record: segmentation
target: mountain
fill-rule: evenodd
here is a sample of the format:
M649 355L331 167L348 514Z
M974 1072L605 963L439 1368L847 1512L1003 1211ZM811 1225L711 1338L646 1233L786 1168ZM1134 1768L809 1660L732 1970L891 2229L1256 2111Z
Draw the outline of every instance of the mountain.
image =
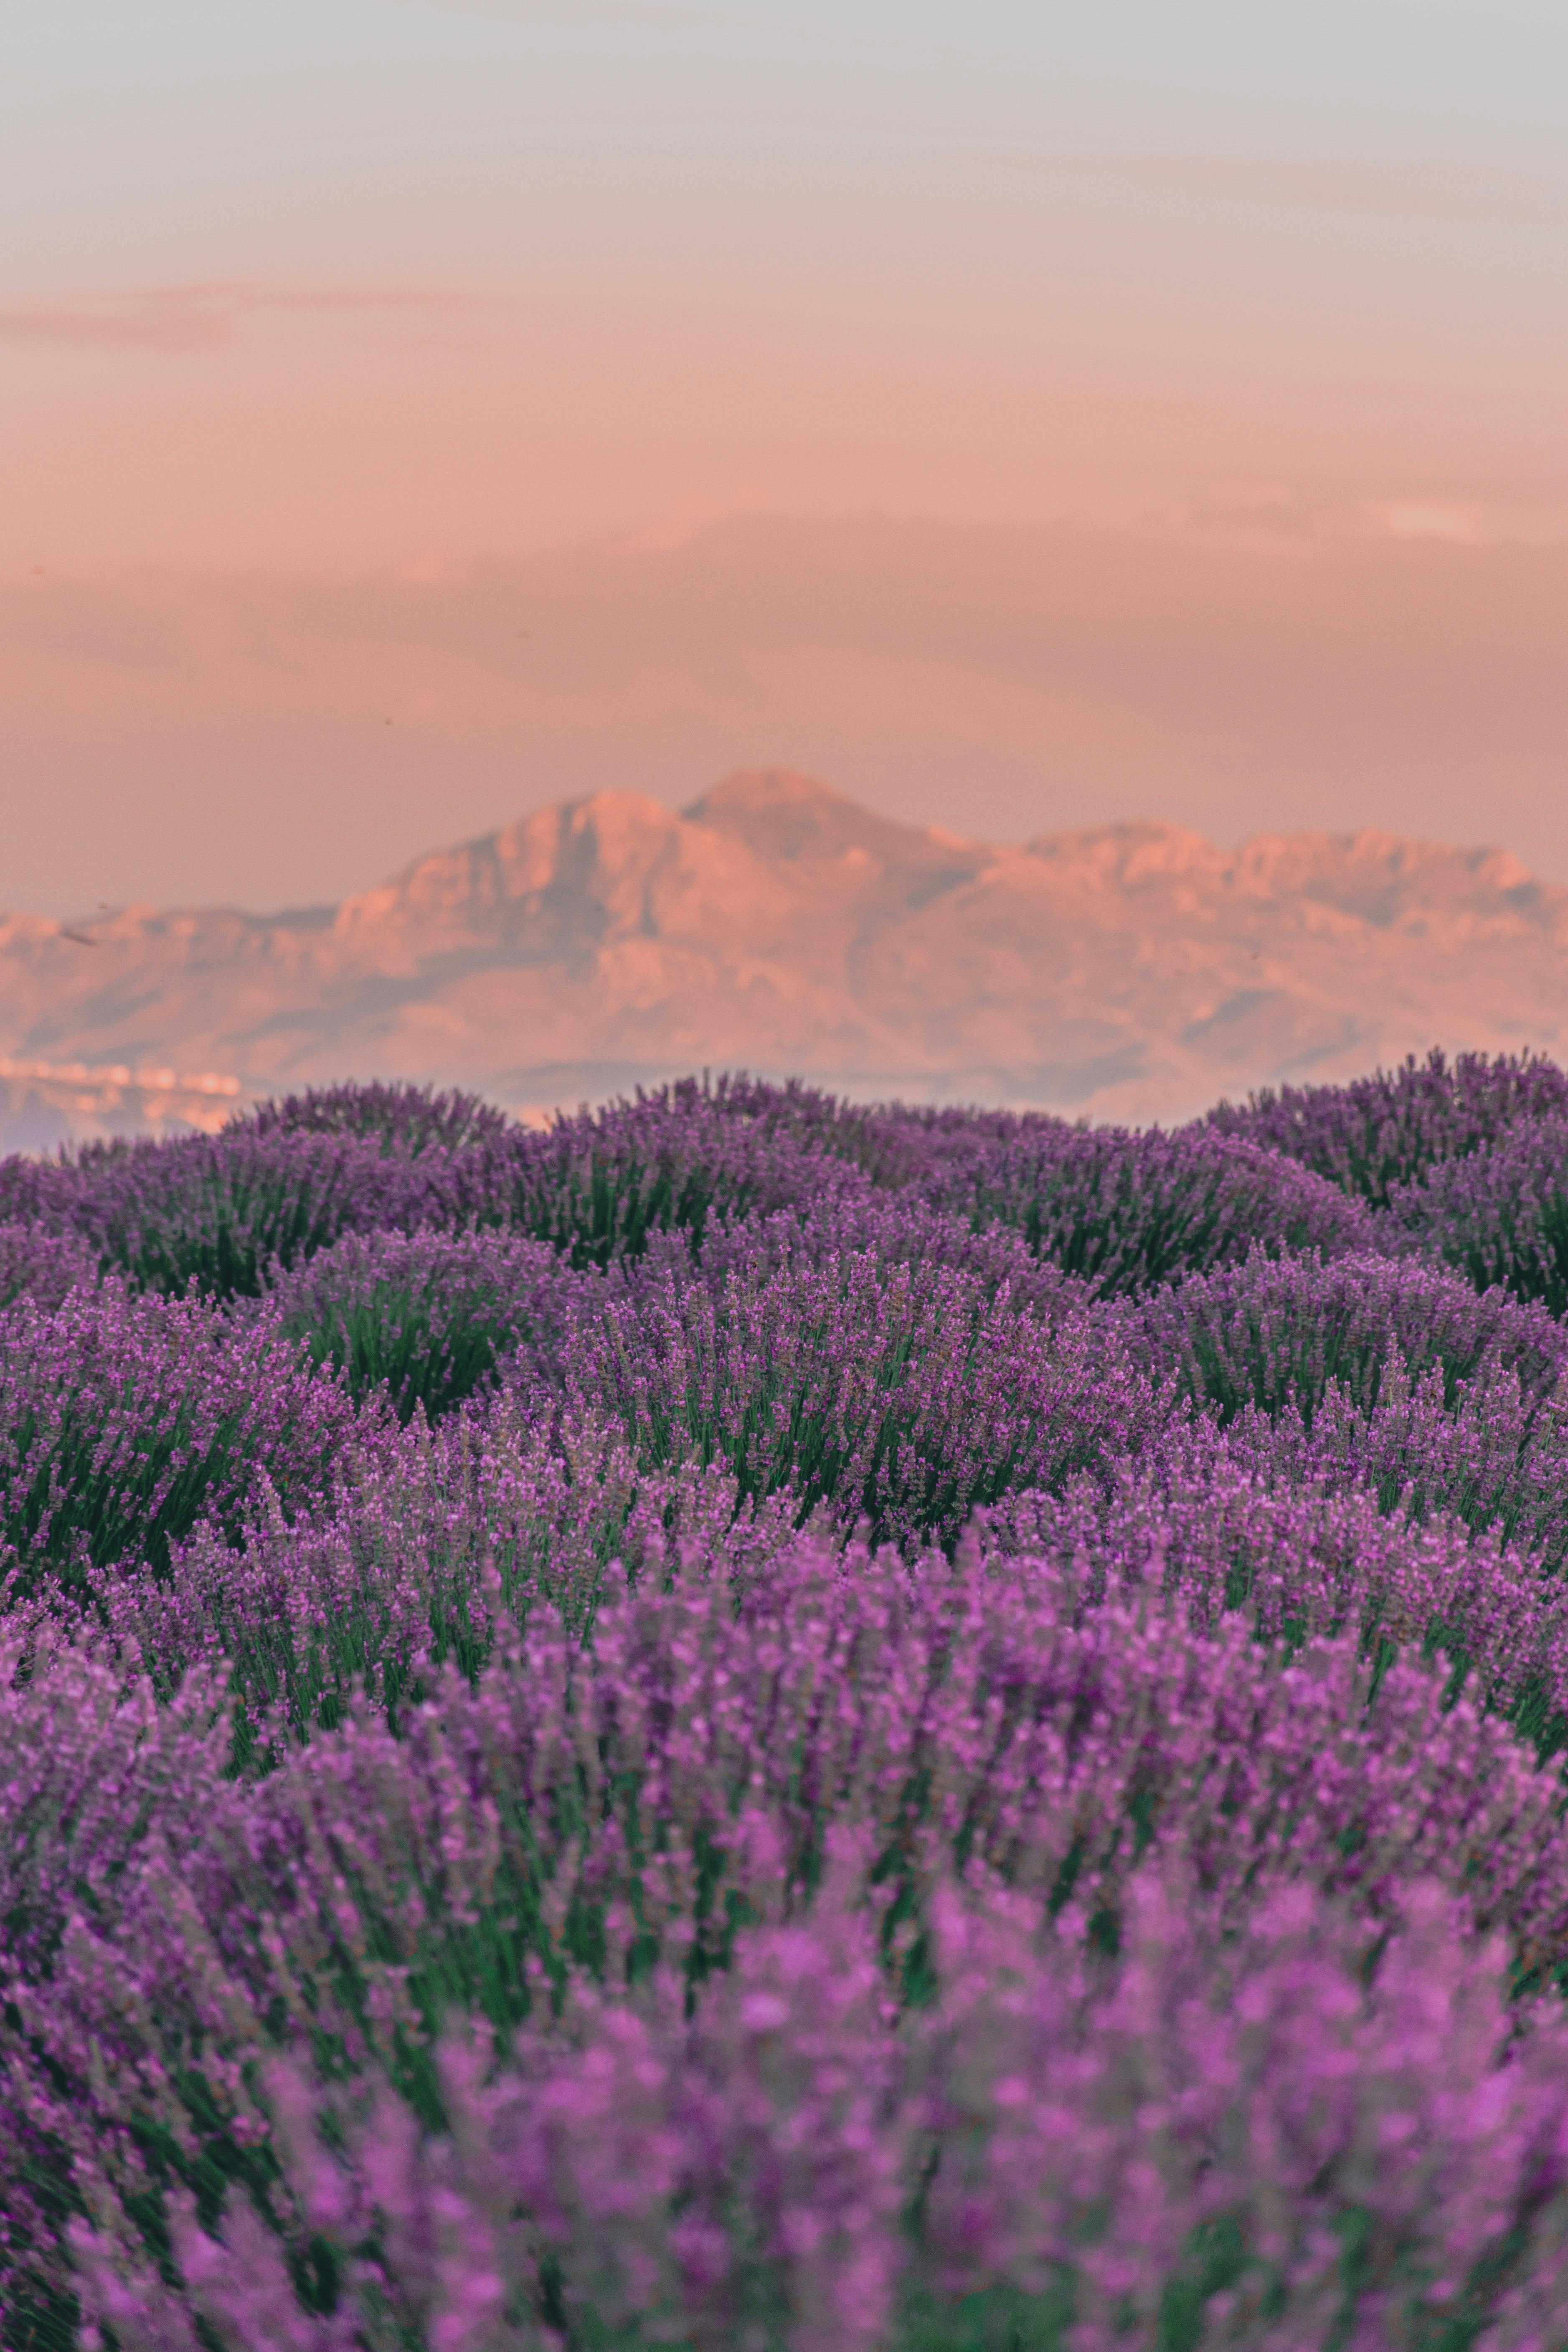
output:
M130 907L90 922L0 918L0 1143L35 1146L69 1129L217 1123L241 1097L345 1075L402 1076L477 1087L517 1109L571 1103L703 1066L801 1074L857 1094L1032 1103L1100 1118L1174 1118L1268 1081L1339 1078L1434 1045L1568 1052L1568 892L1536 883L1512 857L1375 834L1259 835L1227 852L1178 827L1131 824L1001 846L886 819L805 776L758 770L731 776L678 814L637 794L607 793L549 806L495 834L421 857L391 881L335 906L274 915Z

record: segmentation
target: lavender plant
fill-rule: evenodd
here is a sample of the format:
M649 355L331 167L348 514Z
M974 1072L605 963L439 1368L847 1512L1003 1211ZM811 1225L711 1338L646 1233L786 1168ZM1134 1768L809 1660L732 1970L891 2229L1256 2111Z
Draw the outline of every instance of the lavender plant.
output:
M1236 1456L1269 1483L1296 1491L1368 1494L1381 1508L1423 1521L1436 1513L1533 1549L1550 1571L1568 1559L1568 1395L1558 1326L1537 1307L1522 1307L1501 1294L1482 1298L1434 1267L1351 1258L1326 1267L1313 1261L1253 1262L1141 1303L1128 1330L1136 1352L1231 1430Z
M789 1121L745 1115L726 1098L689 1088L611 1106L599 1113L560 1121L546 1132L514 1129L459 1154L453 1170L453 1212L464 1222L508 1226L550 1243L575 1267L601 1269L643 1254L653 1235L668 1229L684 1233L699 1249L710 1221L811 1202L865 1187L868 1178L842 1154L797 1139Z
M1152 2343L1168 2300L1194 2288L1205 2231L1241 2232L1229 2285L1271 2293L1279 2263L1324 2330L1342 2315L1347 2277L1316 2248L1326 2217L1371 2198L1389 2248L1347 2287L1403 2296L1460 2310L1529 2203L1563 2099L1555 2058L1511 2173L1490 2128L1510 2109L1486 2084L1514 2029L1492 1988L1562 1961L1568 1925L1558 1793L1509 1739L1415 1666L1368 1680L1352 1641L1271 1655L1236 1617L1205 1637L1135 1591L1086 1610L1070 1577L932 1563L929 1586L889 1555L851 1563L807 1544L737 1611L707 1576L625 1593L588 1649L544 1631L469 1687L448 1679L397 1737L363 1717L249 1792L224 1778L206 1685L162 1715L68 1652L14 1692L24 1739L8 1776L11 1916L27 1920L6 1992L26 2031L9 2082L20 2126L5 2142L82 2147L100 2245L74 2240L92 2294L137 2273L148 2147L158 2147L195 2292L267 2277L276 2256L229 2200L240 2235L204 2256L227 2177L267 2189L277 2114L245 2059L278 2020L297 2071L332 2048L400 2087L366 2140L423 2173L425 2129L468 2123L422 2053L432 2024L485 2013L522 2075L510 2111L540 2132L526 2169L479 2178L520 2221L517 2325L704 2326L722 2345L741 2292L792 2342L847 2323L860 2277L868 2343L890 2340L897 2310L943 2314L973 2294L1049 2300L1067 2272L1078 2311L1118 2324L1116 2252L1145 2244L1133 2340ZM795 2147L802 2211L859 2211L840 2271L833 2230L794 2241L778 2204ZM1474 2161L1498 2199L1469 2237L1442 2200ZM479 2294L493 2269L460 2232L444 2293ZM1358 1989L1379 1952L1392 1970L1382 2024ZM341 2212L399 2176L349 2172ZM1492 2293L1530 2280L1518 2243ZM96 1795L111 1777L138 1792L133 1811ZM922 2183L914 2254L900 2223ZM389 2293L418 2292L392 2254Z
M46 1569L79 1580L86 1570L124 1561L167 1570L171 1547L206 1516L237 1530L247 1502L264 1477L285 1509L324 1489L353 1412L340 1385L313 1376L297 1350L261 1333L239 1333L198 1301L133 1297L117 1282L72 1291L52 1314L25 1297L0 1315L0 1557L27 1586Z
M587 1296L584 1279L572 1275L547 1244L494 1232L457 1235L427 1231L409 1235L395 1233L350 1234L280 1276L267 1292L268 1322L286 1339L301 1343L312 1362L339 1369L356 1400L381 1391L405 1423L419 1409L434 1421L489 1381L502 1360L522 1361L536 1380L560 1381L562 1354L574 1306Z
M706 1227L700 1254L682 1232L653 1235L642 1258L614 1269L621 1287L635 1292L668 1276L682 1286L699 1281L720 1294L732 1276L744 1284L766 1279L788 1267L800 1269L868 1253L886 1267L950 1268L977 1283L988 1300L1005 1292L1014 1310L1034 1314L1047 1325L1063 1313L1082 1315L1095 1304L1091 1286L1033 1255L1018 1231L1002 1223L974 1228L968 1219L930 1208L912 1187L831 1193L764 1214L714 1218Z
M81 1186L78 1160L64 1151L50 1158L14 1154L0 1158L0 1223L23 1224L41 1234L60 1234L69 1228L72 1208ZM116 1147L103 1147L104 1155Z
M16 1221L0 1224L0 1310L25 1296L48 1310L59 1306L72 1289L96 1283L99 1267L91 1253L75 1234L51 1232L32 1222Z
M1531 1740L1557 1747L1568 1724L1568 1611L1561 1580L1537 1552L1506 1544L1494 1522L1478 1533L1454 1514L1393 1507L1375 1488L1323 1476L1302 1486L1278 1479L1271 1455L1246 1427L1222 1432L1208 1419L1179 1422L1137 1460L1120 1465L1109 1486L1079 1478L1058 1496L1023 1493L982 1517L973 1532L984 1553L1053 1560L1073 1579L1084 1605L1097 1605L1109 1594L1156 1590L1196 1630L1212 1631L1228 1612L1244 1612L1258 1637L1294 1648L1313 1638L1352 1636L1373 1666L1397 1654L1443 1657L1453 1691L1464 1686L1485 1710L1502 1713Z
M1445 1408L1452 1412L1479 1379L1516 1373L1523 1398L1539 1407L1553 1397L1568 1367L1568 1336L1542 1307L1520 1304L1501 1289L1480 1296L1459 1276L1430 1265L1355 1254L1326 1264L1313 1255L1279 1259L1256 1250L1243 1264L1190 1278L1139 1301L1132 1325L1151 1368L1176 1374L1184 1391L1226 1422L1249 1404L1270 1415L1294 1402L1308 1424L1332 1383L1363 1413L1375 1410L1389 1369L1398 1363L1412 1380L1438 1373Z
M274 1266L292 1267L348 1233L410 1229L442 1213L439 1167L382 1150L374 1139L281 1127L247 1127L163 1143L146 1143L83 1165L71 1218L108 1267L120 1271L140 1287L175 1297L193 1286L213 1298L259 1297Z
M1422 1246L1463 1273L1479 1291L1497 1289L1539 1305L1555 1318L1568 1313L1568 1117L1555 1116L1520 1125L1489 1147L1433 1171L1423 1186L1396 1188L1390 1195L1390 1217Z
M385 1150L415 1155L428 1150L455 1150L509 1131L507 1114L477 1096L458 1090L441 1092L406 1083L350 1083L267 1100L229 1121L225 1133L312 1132L350 1136L376 1141Z
M921 1114L899 1104L858 1104L795 1079L772 1083L738 1071L646 1089L611 1107L617 1118L637 1111L658 1121L715 1118L729 1119L795 1142L810 1152L823 1152L849 1160L879 1183L904 1182L920 1164L919 1125ZM581 1128L592 1123L594 1114L581 1114L574 1124Z
M1007 1901L939 1897L944 1998L889 2021L871 1918L825 1906L810 1925L748 1930L731 1973L690 2018L668 1979L626 2003L582 2000L552 2037L528 2037L508 2068L488 2078L484 2048L449 2038L440 2070L451 2131L433 2140L388 2091L325 2106L325 2135L304 2082L275 2068L269 2088L288 2135L291 2218L334 2250L335 2309L311 2321L300 2312L281 2245L240 2208L219 2242L184 2200L175 2240L189 2299L76 2231L89 2302L131 2351L196 2342L195 2313L234 2347L426 2344L526 2347L673 2340L709 2352L752 2340L820 2351L1002 2340L1051 2347L1195 2343L1205 2320L1231 2342L1540 2342L1563 2298L1566 2174L1558 2127L1568 2056L1561 2021L1505 2063L1495 1954L1457 1946L1442 1899L1432 1895L1373 1962L1344 1921L1298 1898L1275 1904L1238 1945L1205 1945L1175 1888L1149 1876L1119 1966L1093 1969Z
M965 1215L976 1228L996 1221L1018 1229L1032 1253L1089 1282L1101 1297L1120 1296L1245 1258L1257 1246L1277 1253L1316 1249L1328 1257L1371 1246L1365 1210L1304 1169L1244 1140L1198 1132L1177 1134L1079 1129L1042 1122L976 1153L955 1155L922 1187L931 1205Z
M1517 1372L1481 1376L1463 1388L1452 1411L1447 1404L1440 1369L1412 1381L1396 1357L1384 1375L1376 1406L1363 1413L1337 1384L1330 1383L1309 1424L1294 1400L1270 1416L1247 1406L1228 1431L1236 1453L1269 1484L1327 1493L1365 1492L1384 1509L1423 1522L1436 1515L1450 1515L1477 1532L1489 1529L1537 1555L1545 1572L1557 1573L1568 1559L1568 1408L1560 1397L1538 1405L1525 1393Z
M447 1662L469 1677L540 1612L580 1638L591 1628L606 1576L664 1580L666 1562L694 1554L739 1591L793 1536L793 1499L784 1494L754 1507L720 1469L652 1473L633 1455L623 1430L602 1418L570 1416L555 1429L537 1422L516 1393L503 1394L479 1416L456 1413L436 1431L418 1420L404 1433L358 1432L338 1453L331 1502L308 1524L288 1518L270 1496L252 1515L237 1547L208 1524L174 1549L166 1576L114 1574L95 1587L96 1612L167 1697L194 1660L226 1667L242 1757L272 1737L302 1738L371 1698L397 1724L403 1704Z
M1266 1088L1251 1096L1244 1108L1223 1102L1206 1116L1210 1129L1252 1141L1300 1162L1375 1208L1388 1208L1397 1189L1422 1183L1434 1167L1487 1147L1515 1127L1568 1112L1568 1076L1545 1056L1459 1054L1452 1063L1435 1048L1421 1064L1412 1055L1392 1072L1380 1071L1344 1086Z
M615 1298L578 1332L564 1390L570 1402L621 1420L639 1457L654 1469L721 1463L756 1501L788 1488L802 1523L821 1505L847 1528L864 1520L874 1538L954 1539L971 1513L1018 1486L1050 1486L1151 1433L1160 1414L1154 1386L1134 1371L1110 1327L1081 1308L1049 1324L1014 1310L1005 1290L991 1297L977 1277L937 1262L889 1264L869 1251L749 1275L732 1270L721 1288L665 1279Z

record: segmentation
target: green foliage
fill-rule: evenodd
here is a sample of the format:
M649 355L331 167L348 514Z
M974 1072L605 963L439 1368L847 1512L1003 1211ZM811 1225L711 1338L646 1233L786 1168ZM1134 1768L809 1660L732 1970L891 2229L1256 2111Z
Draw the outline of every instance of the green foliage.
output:
M68 1407L55 1422L43 1446L40 1417L31 1412L15 1423L16 1449L24 1460L37 1459L32 1478L0 1495L0 1544L16 1550L27 1564L16 1590L26 1591L42 1566L70 1576L86 1563L97 1568L143 1553L155 1571L167 1571L171 1545L186 1537L215 1497L233 1488L236 1472L258 1454L254 1434L247 1444L242 1414L227 1414L197 1438L194 1411L182 1403L165 1423L138 1413L136 1384L128 1380L117 1400L125 1416L124 1436L110 1459L105 1459L100 1410Z
M284 1337L301 1341L312 1363L341 1370L356 1403L383 1386L399 1418L406 1423L419 1408L433 1421L475 1392L492 1371L514 1332L513 1320L497 1293L465 1298L461 1316L453 1316L429 1286L418 1288L389 1279L364 1296L311 1315L300 1312L280 1325Z

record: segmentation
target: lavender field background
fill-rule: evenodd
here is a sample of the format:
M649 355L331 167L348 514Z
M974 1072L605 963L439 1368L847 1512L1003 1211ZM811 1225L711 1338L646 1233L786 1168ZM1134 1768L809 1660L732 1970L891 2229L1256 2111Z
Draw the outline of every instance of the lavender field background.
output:
M1549 2352L1568 2342L1568 1075L1542 1058L1434 1055L1347 1085L1272 1092L1171 1130L1079 1127L1043 1113L847 1103L807 1086L694 1080L531 1129L475 1097L385 1083L324 1087L247 1109L213 1132L0 1161L0 2306L7 2351L474 2352L673 2345L697 2352L1187 2352L1215 2345Z

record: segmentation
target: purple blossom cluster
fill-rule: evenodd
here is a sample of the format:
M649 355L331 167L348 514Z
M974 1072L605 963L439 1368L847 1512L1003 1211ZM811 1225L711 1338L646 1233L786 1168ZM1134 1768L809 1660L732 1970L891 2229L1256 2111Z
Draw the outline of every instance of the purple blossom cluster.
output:
M1233 1433L1236 1449L1268 1476L1299 1489L1369 1491L1383 1506L1425 1519L1436 1510L1529 1542L1550 1570L1568 1559L1568 1406L1562 1328L1552 1318L1496 1290L1478 1296L1452 1276L1426 1265L1353 1257L1325 1266L1314 1259L1271 1262L1261 1257L1139 1301L1137 1352Z
M740 1496L758 1501L787 1490L802 1522L822 1507L847 1530L863 1525L872 1539L955 1538L973 1512L1019 1487L1049 1488L1155 1432L1161 1402L1152 1383L1131 1365L1113 1327L1075 1301L1050 1317L1016 1311L1005 1286L993 1295L975 1275L939 1262L894 1263L870 1249L753 1271L732 1262L722 1281L681 1282L673 1272L609 1298L598 1315L579 1322L563 1385L565 1405L604 1413L625 1429L634 1451L653 1470L719 1464L733 1475Z
M514 2339L549 2341L552 2277L583 2340L623 2319L626 2294L679 2341L735 2342L736 2297L759 2298L794 2341L888 2341L889 2299L1047 2296L1069 2270L1087 2342L1111 2341L1124 2292L1155 2312L1221 2222L1237 2240L1239 2284L1288 2288L1298 2324L1335 2279L1324 2250L1368 2196L1386 2249L1369 2268L1363 2331L1457 2265L1440 2300L1462 2305L1489 2260L1559 2193L1563 2048L1554 2002L1504 2006L1510 1982L1552 1979L1568 1942L1560 1790L1514 1738L1412 1661L1372 1675L1353 1637L1265 1646L1236 1611L1205 1634L1146 1587L1089 1596L1067 1553L907 1562L800 1538L734 1585L712 1554L605 1593L592 1644L542 1622L499 1648L473 1683L448 1670L396 1727L367 1706L258 1782L229 1779L214 1681L194 1675L169 1706L79 1647L35 1647L8 1713L5 1914L12 1919L9 2210L24 2220L43 2150L69 2149L85 2208L74 2241L100 2293L116 2276L148 2329L168 2326L135 2218L154 2153L181 2187L195 2308L214 2279L262 2303L319 2222L308 2181L263 2177L278 2241L265 2244L237 2185L278 2150L277 2044L342 2053L317 2083L381 2086L383 2117L338 2190L347 2254L364 2244L354 2200L398 2230L417 2224L424 2170L469 2127L446 2103L436 2045L457 2009L521 2077L511 2117L540 2138L481 2152L454 2284L393 2278L394 2295L455 2293L489 2216L522 2206ZM629 2273L605 2289L595 2257L625 2227ZM1084 2235L1098 2209L1117 2220L1103 2275ZM1257 2138L1281 2169L1248 2210ZM1519 2254L1494 2286L1545 2291ZM218 2258L192 2230L205 2191Z
M261 1128L247 1124L216 1137L192 1136L170 1143L147 1143L77 1163L78 1187L70 1206L70 1224L95 1246L102 1262L142 1287L175 1297L193 1287L217 1298L258 1296L273 1268L299 1265L347 1233L413 1228L438 1212L440 1170L367 1137L289 1126Z
M1197 2352L1198 2347L1560 2349L1568 2339L1568 1347L1552 1280L1566 1083L1550 1064L1464 1058L1270 1097L1176 1135L1082 1129L1044 1115L866 1106L742 1076L689 1082L529 1132L473 1098L403 1087L332 1087L263 1107L216 1136L0 1163L0 2339L6 2351L591 2351L664 2343L695 2352Z
M1175 1371L1186 1391L1226 1422L1248 1403L1271 1415L1295 1402L1308 1421L1334 1385L1363 1413L1373 1409L1396 1366L1413 1380L1436 1372L1449 1411L1477 1381L1516 1375L1522 1393L1537 1408L1549 1403L1568 1364L1568 1333L1552 1315L1495 1286L1479 1291L1449 1269L1417 1259L1357 1254L1326 1264L1313 1255L1276 1259L1258 1251L1243 1263L1142 1296L1136 1313L1142 1353L1161 1369Z

